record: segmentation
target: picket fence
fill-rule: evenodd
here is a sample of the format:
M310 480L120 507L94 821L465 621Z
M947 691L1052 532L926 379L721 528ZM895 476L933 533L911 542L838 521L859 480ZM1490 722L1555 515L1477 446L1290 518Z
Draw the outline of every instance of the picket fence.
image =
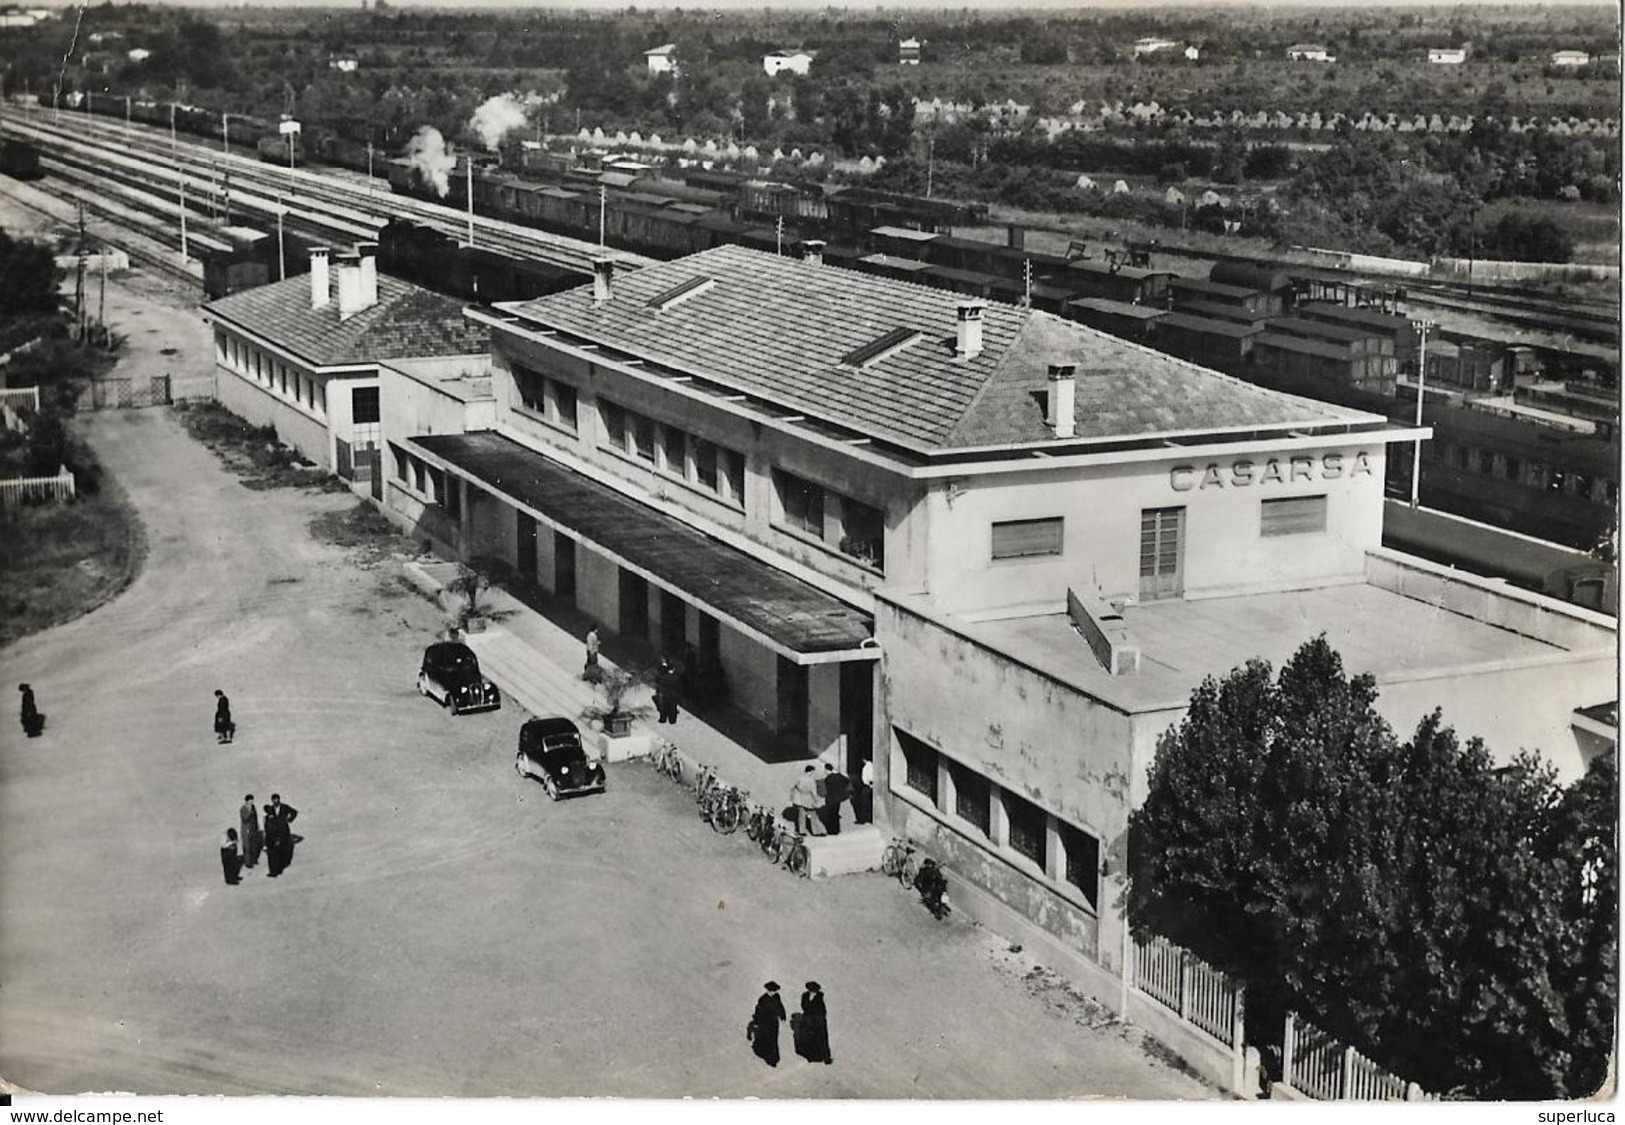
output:
M35 386L24 388L0 388L0 403L15 409L27 408L37 412L40 407L39 387Z
M76 496L74 475L63 465L57 475L45 477L0 479L0 506L20 503L30 499L71 500Z
M1133 985L1176 1013L1182 1018L1231 1048L1239 1045L1241 1030L1240 1014L1242 990L1237 982L1178 945L1156 935L1150 935L1143 941L1137 940Z
M1437 1101L1436 1096L1426 1094L1415 1084L1390 1073L1367 1058L1354 1048L1339 1041L1290 1011L1286 1017L1282 1061L1282 1086L1315 1100L1403 1101Z

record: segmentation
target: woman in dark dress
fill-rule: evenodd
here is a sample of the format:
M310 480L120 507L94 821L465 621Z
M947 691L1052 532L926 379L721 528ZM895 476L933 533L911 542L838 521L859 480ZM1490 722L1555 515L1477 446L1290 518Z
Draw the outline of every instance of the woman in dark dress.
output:
M228 828L220 843L220 851L224 880L227 885L235 885L239 883L242 863L239 851L238 832L233 828Z
M825 997L818 982L807 982L800 1000L801 1010L796 1037L796 1052L810 1062L832 1063L829 1043Z
M217 742L224 744L232 741L235 730L235 724L231 716L229 699L222 690L216 689L214 693L217 703L214 721L214 730L217 735Z
M18 685L21 697L20 719L22 727L28 737L38 737L43 729L43 717L38 710L32 688L28 683Z
M770 980L764 987L764 992L757 1001L749 1027L754 1053L769 1065L776 1067L780 1059L780 1053L778 1041L779 1026L786 1018L786 1011L779 994L780 985Z
M263 806L263 830L266 856L269 868L268 877L277 877L291 860L292 850L291 829L286 819L270 804Z

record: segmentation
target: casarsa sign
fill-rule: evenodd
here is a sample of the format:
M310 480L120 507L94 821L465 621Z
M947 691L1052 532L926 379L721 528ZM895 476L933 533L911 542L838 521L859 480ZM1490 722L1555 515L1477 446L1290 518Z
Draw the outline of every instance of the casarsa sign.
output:
M1171 468L1169 476L1171 488L1178 492L1218 488L1337 480L1373 474L1370 455L1364 451L1353 454L1327 453L1317 457L1303 456L1262 460L1238 459L1228 463L1212 462L1205 466L1181 465Z

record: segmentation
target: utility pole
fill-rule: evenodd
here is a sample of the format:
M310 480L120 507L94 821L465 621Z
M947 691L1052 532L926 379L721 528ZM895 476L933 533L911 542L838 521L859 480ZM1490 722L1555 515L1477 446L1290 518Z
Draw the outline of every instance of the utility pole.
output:
M230 206L230 174L229 169L223 172L223 220L225 225L230 225L231 221Z
M467 207L467 244L472 249L475 244L473 180L473 173L472 150L467 155L466 185Z
M172 101L170 114L171 136L172 162L178 160L178 154L177 150L178 146L176 131L176 105Z
M86 253L83 204L78 204L78 239L76 249L75 316L79 341L85 340L84 277Z
M188 259L186 215L185 180L184 174L177 168L179 188L180 245L180 250L183 266Z
M279 280L286 280L286 263L284 241L284 218L286 211L281 193L277 194L277 235L279 274Z
M777 217L775 221L776 241L776 252L778 256L783 256L783 242L784 220L782 215Z
M1420 334L1416 393L1417 397L1415 417L1415 425L1419 430L1423 424L1423 417L1427 337L1430 329L1434 327L1432 322L1425 320L1413 321ZM1410 504L1413 510L1418 507L1421 460L1422 437L1418 435L1414 442Z
M1023 263L1024 289L1023 306L1030 309L1032 305L1032 281L1033 277L1032 264L1030 258L1025 258Z
M104 242L101 247L100 257L100 282L97 326L98 330L97 337L102 340L106 340L105 321L105 295L108 265L107 264L107 246Z
M373 192L373 165L374 147L370 139L366 148L368 161L367 172L369 182L368 185L368 191L369 197Z
M601 184L600 189L599 243L600 247L606 246L606 220L607 198L607 187Z
M934 175L934 135L928 138L928 168L926 192L926 198L930 199L932 196Z
M229 156L230 151L229 146L229 114L223 111L221 115L222 125L222 137L223 153Z

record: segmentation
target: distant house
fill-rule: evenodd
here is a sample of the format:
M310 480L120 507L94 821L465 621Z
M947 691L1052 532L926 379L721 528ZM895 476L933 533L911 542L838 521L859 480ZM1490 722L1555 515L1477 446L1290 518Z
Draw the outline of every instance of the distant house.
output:
M357 71L359 66L358 60L352 57L344 57L340 58L331 59L329 63L329 68L345 73L352 73Z
M1327 49L1323 45L1307 43L1300 43L1289 47L1286 52L1286 56L1289 60L1298 61L1335 62L1335 57L1328 54Z
M1173 40L1157 37L1145 37L1135 41L1132 48L1133 55L1138 56L1176 48L1179 44Z
M1577 68L1589 65L1591 60L1590 56L1586 51L1572 50L1560 50L1550 55L1550 62L1552 66Z
M144 48L133 48L126 52L127 57L130 61L140 63L151 57L152 52Z
M1467 51L1466 47L1458 48L1430 48L1428 52L1428 63L1433 64L1458 65L1465 62Z
M122 40L124 37L123 33L114 31L92 33L88 37L88 41L93 44L99 44L116 40Z
M29 27L35 25L38 21L34 16L28 13L15 11L0 12L0 27Z
M899 56L898 61L900 65L919 65L921 58L921 52L922 44L920 40L913 38L900 40L898 46Z
M801 75L807 75L816 53L802 50L777 50L763 56L763 67L766 74L770 77L786 71Z
M676 48L675 44L668 43L651 49L644 52L647 70L650 75L657 75L665 73L676 73Z
M1184 49L1184 57L1190 61L1197 61L1200 56L1200 49L1194 45L1187 45Z

